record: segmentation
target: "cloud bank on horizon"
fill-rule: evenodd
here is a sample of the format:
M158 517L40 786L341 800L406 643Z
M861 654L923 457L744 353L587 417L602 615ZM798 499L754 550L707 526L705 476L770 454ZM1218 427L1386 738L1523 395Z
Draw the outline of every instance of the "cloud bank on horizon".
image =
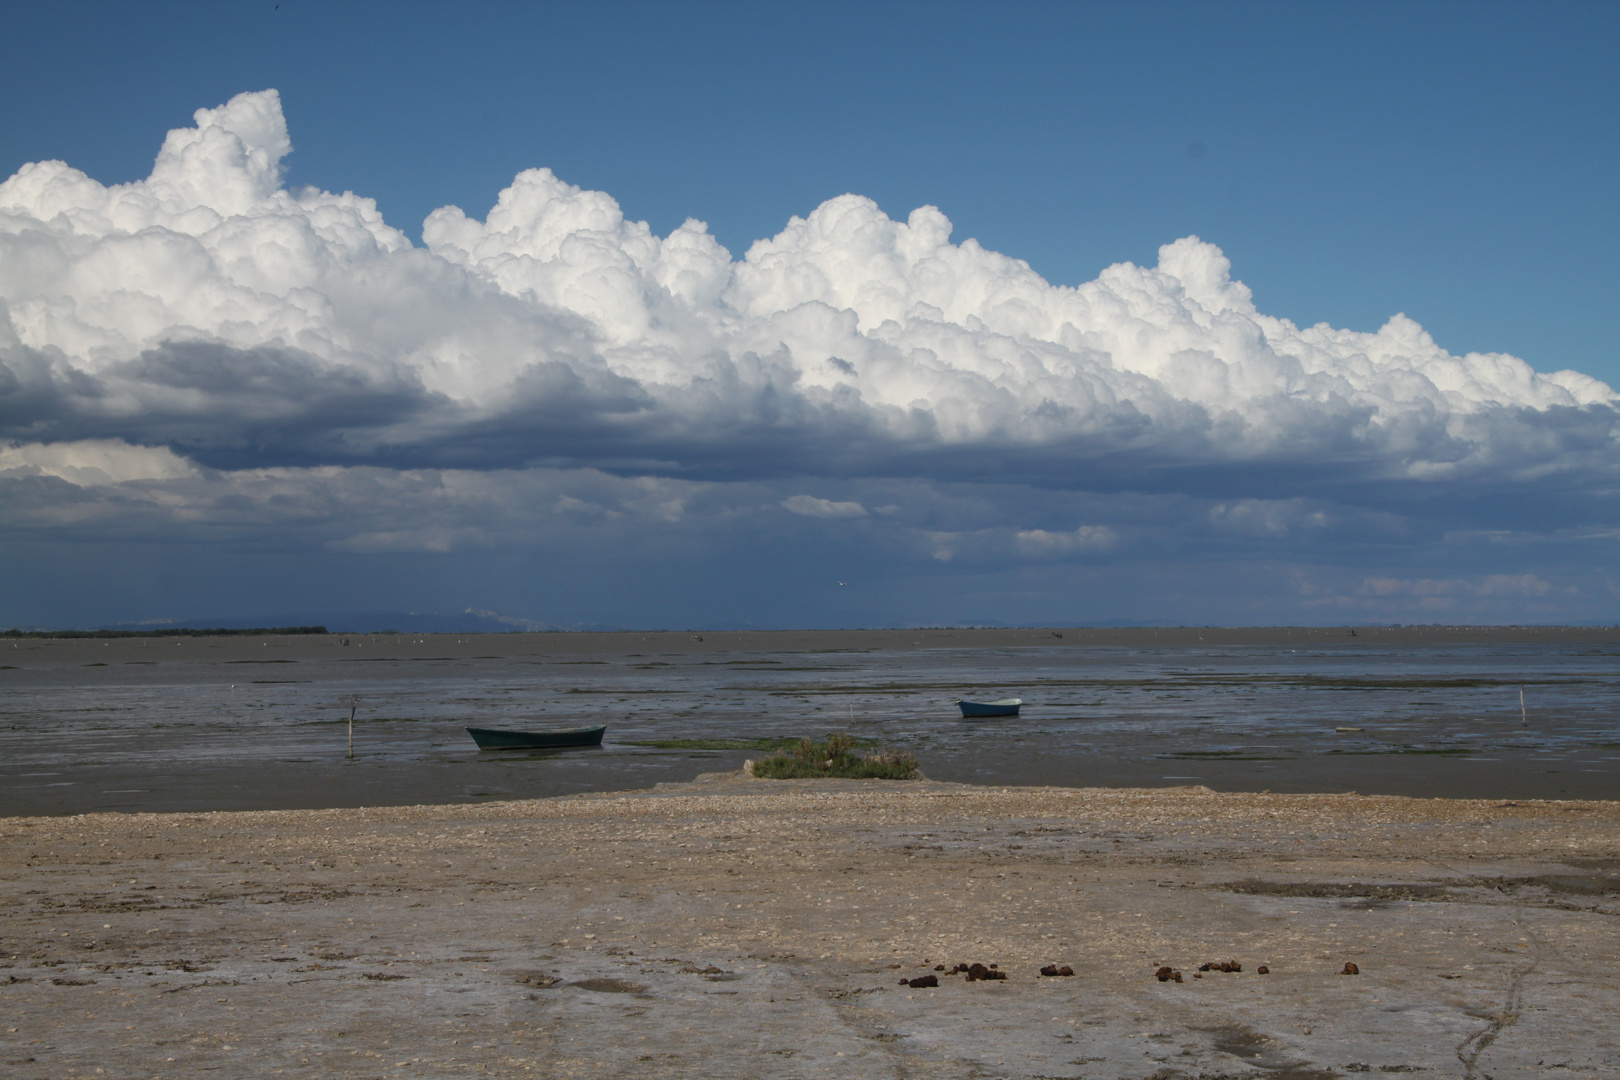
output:
M106 187L61 161L31 163L0 185L0 501L12 529L149 537L278 529L341 551L450 550L626 517L700 531L699 521L826 522L932 561L1092 559L1174 534L1196 547L1328 535L1337 528L1394 542L1457 528L1504 531L1493 510L1457 510L1488 491L1547 502L1542 525L1582 533L1597 527L1572 506L1615 481L1620 394L1575 370L1543 374L1508 354L1451 355L1402 314L1372 333L1296 324L1261 313L1218 247L1191 236L1163 246L1155 268L1119 263L1078 288L1048 284L1021 261L951 237L951 222L930 205L897 222L860 195L834 197L735 259L694 220L660 238L603 193L578 189L541 168L519 173L482 222L449 205L428 216L417 247L363 196L283 187L280 164L292 147L277 92L243 93L168 135L147 180ZM1366 576L1365 598L1466 595L1468 584L1404 587ZM1465 517L1424 519L1419 502L1438 502Z

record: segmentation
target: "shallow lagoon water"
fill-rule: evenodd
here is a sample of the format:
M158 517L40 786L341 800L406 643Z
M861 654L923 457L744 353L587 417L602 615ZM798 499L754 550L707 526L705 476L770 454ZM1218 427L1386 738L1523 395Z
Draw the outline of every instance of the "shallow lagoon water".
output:
M0 813L16 815L118 810L207 810L451 802L636 788L737 767L760 749L701 749L706 742L782 739L837 731L915 752L930 778L985 784L1088 786L1208 785L1219 790L1327 791L1505 798L1615 798L1620 792L1620 633L1604 630L1407 630L1153 631L926 631L694 634L369 636L15 641L0 646ZM538 754L478 753L464 727L542 728L608 724L602 749ZM960 696L1024 698L1019 718L964 722L952 703ZM349 698L356 699L355 758L347 758Z

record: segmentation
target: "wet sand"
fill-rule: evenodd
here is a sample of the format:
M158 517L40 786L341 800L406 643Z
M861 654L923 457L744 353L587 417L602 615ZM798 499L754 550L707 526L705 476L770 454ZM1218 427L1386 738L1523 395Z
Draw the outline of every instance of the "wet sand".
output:
M1620 979L1620 803L1433 800L1339 795L1238 795L1199 790L981 788L938 783L768 782L728 774L650 791L456 807L0 819L0 1060L9 1076L563 1077L567 1076L1231 1078L1294 1080L1395 1073L1451 1078L1620 1076L1620 1030L1611 1017ZM997 964L1007 980L969 983L945 972L931 990L897 985L956 962ZM1243 971L1197 973L1200 963L1230 959ZM1040 978L1047 963L1072 965L1074 978ZM1156 980L1161 965L1181 971L1182 982Z

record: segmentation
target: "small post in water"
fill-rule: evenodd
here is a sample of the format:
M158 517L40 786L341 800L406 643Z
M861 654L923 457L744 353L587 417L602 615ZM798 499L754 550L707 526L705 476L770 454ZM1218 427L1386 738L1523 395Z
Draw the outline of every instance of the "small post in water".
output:
M348 724L348 751L347 756L351 761L354 757L354 723L358 700L358 695L348 695L345 701L350 707L350 714Z
M1525 704L1524 688L1521 683L1520 691L1521 715L1521 727L1528 727L1527 712Z

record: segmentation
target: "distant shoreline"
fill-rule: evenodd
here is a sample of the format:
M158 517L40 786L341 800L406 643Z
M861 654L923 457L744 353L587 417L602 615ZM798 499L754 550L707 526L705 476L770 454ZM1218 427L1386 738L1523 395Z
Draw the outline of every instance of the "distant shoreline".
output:
M0 639L37 639L50 640L148 638L260 636L324 635L329 632L325 626L287 626L282 627L234 628L164 628L145 630L102 629L82 630L31 630L9 629L0 631Z
M1533 625L1426 625L1422 626L1135 627L913 628L774 630L573 630L417 633L392 630L361 632L314 626L249 628L165 628L150 630L0 631L0 640L70 641L169 638L317 637L326 648L332 638L388 641L419 640L443 644L479 641L510 643L526 651L569 653L639 651L652 643L662 651L783 651L959 647L1076 646L1153 647L1361 644L1423 644L1591 642L1620 643L1620 626Z

